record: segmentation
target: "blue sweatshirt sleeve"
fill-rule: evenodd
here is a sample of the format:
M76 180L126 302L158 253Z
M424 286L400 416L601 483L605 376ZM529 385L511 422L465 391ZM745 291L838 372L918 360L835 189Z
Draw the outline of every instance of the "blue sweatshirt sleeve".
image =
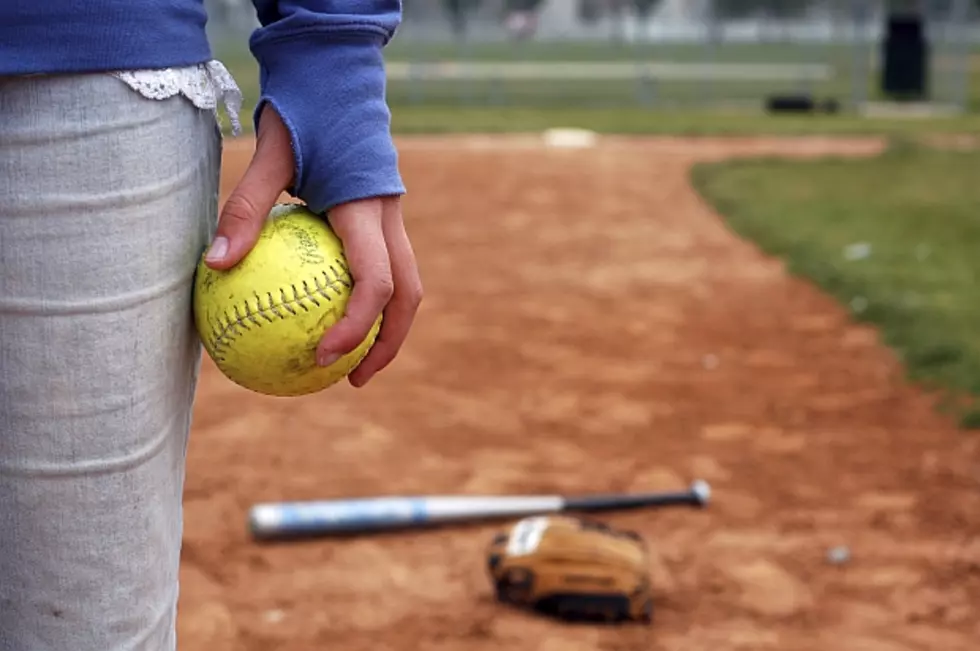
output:
M404 194L405 190L398 168L398 159L390 128L390 111L385 98L386 80L382 52L402 22L402 0L253 0L260 26L251 36L249 46L260 67L260 97L253 119L257 130L263 106L272 105L290 132L295 160L294 186L288 191L306 203L315 212L321 213L343 203L364 198Z

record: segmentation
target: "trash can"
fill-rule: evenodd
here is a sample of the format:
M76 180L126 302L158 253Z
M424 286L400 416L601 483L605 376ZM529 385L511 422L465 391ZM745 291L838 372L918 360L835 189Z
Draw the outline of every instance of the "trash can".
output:
M929 99L928 76L929 49L923 17L918 14L890 14L887 19L886 33L882 48L882 72L881 89L884 96L893 100L912 101L925 101Z

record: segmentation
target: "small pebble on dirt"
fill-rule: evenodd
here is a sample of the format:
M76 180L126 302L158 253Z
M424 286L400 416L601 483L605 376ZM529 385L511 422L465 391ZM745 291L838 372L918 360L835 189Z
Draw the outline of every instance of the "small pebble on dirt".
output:
M850 561L851 557L850 549L846 546L836 546L829 549L826 556L827 560L830 564L837 565L845 564Z
M275 609L277 610L269 610L264 613L264 620L268 623L274 624L279 623L285 618L285 612L281 610Z

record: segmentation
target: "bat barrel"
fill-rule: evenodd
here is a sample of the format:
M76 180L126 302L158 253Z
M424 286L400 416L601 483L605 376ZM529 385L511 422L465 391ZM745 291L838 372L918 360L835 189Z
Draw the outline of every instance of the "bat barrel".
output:
M509 496L503 497L455 496L386 497L258 504L252 507L249 517L249 525L253 537L265 539L315 535L319 536L409 528L419 528L443 523L476 521L494 518L513 517L559 511L562 505L561 498L556 496Z

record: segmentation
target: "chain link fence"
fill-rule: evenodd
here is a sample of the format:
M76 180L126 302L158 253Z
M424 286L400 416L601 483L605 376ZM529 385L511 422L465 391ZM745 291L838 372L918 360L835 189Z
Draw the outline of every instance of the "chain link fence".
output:
M843 109L863 109L880 99L881 56L886 16L899 3L872 0L406 0L403 26L387 52L391 104L456 106L585 107L598 106L668 108L703 107L758 107L772 94L808 94L820 101L833 101ZM968 109L971 53L980 41L979 0L912 0L906 8L923 12L930 51L928 74L929 104L956 110Z

